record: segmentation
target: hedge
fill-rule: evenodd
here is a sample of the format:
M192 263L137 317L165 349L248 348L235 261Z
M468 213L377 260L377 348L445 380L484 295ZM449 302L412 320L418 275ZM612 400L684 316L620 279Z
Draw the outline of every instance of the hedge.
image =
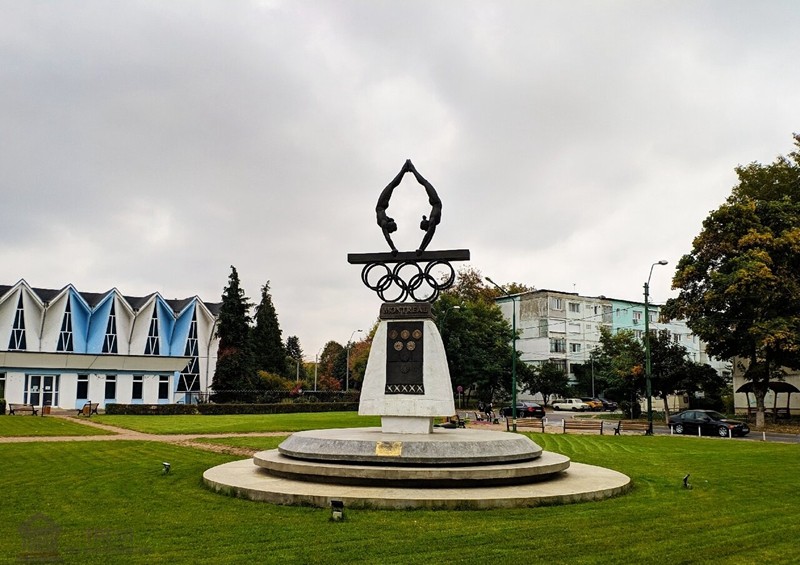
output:
M199 414L208 415L245 414L272 414L347 411L356 411L358 407L358 402L336 402L330 403L313 402L309 403L239 404L235 403L223 404L206 403L202 404L106 404L105 414L120 415L193 415Z

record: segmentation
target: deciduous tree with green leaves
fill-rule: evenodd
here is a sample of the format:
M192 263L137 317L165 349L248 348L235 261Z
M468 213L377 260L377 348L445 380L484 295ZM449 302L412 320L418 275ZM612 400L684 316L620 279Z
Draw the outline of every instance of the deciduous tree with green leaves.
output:
M512 333L510 325L493 299L500 293L495 289L489 289L484 283L479 270L471 269L459 270L457 281L453 288L443 293L434 304L433 312L445 346L453 388L461 386L482 401L494 401L511 394L511 381ZM519 378L528 368L520 361L518 352L517 369Z
M651 375L651 389L654 396L662 400L664 412L665 422L669 419L668 396L678 394L693 394L702 391L710 396L719 394L719 390L725 385L724 380L713 368L708 365L696 363L688 358L686 348L673 340L671 335L666 329L651 335L650 342L652 366Z
M530 366L523 364L526 369L521 376L518 374L518 383L532 394L540 393L545 404L549 403L551 397L565 395L569 387L569 380L564 368L552 362L546 362L538 366ZM516 366L519 370L520 365Z
M753 163L735 168L739 182L726 202L705 219L701 233L694 239L692 250L679 261L673 280L673 288L680 290L678 297L667 302L666 311L670 317L684 317L695 334L707 343L707 352L721 359L740 358L745 378L752 383L757 406L756 427L764 426L764 401L770 379L782 379L784 367L800 369L800 137L795 133L795 151L768 164Z

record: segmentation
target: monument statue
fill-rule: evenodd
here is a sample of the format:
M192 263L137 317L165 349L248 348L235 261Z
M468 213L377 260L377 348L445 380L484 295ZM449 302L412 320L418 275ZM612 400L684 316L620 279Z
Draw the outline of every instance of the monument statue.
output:
M469 259L469 250L427 251L441 219L442 202L432 185L420 175L411 162L407 160L400 172L381 192L376 208L377 222L391 251L385 253L348 254L350 264L363 264L362 281L384 301L380 308L380 321L372 342L360 398L359 415L381 415L381 427L311 430L293 433L276 448L256 453L252 459L221 464L204 472L204 482L215 490L251 499L280 503L333 507L341 520L344 507L395 508L501 508L593 500L623 493L630 487L630 479L621 473L580 464L571 465L567 456L544 451L526 435L496 430L433 428L434 417L455 415L453 393L444 346L432 316L432 305L439 293L452 285L456 276L449 262ZM398 224L386 214L392 194L409 171L425 189L432 210L419 224L425 235L415 251L399 251L391 240ZM450 273L437 279L432 269L442 266Z
M422 176L410 160L406 160L400 171L381 192L376 207L376 220L390 249L390 253L348 254L350 264L364 264L361 280L383 300L380 312L380 322L374 338L362 386L359 415L381 415L383 433L432 433L434 416L452 416L456 412L445 350L438 329L432 320L431 303L455 281L455 272L450 262L469 259L469 250L426 251L441 220L442 202L433 185ZM425 190L431 209L429 216L423 215L420 227L425 233L416 251L399 252L390 235L398 229L397 223L387 213L394 190L399 186L406 173L410 173ZM447 275L439 279L433 274L436 268L444 268ZM372 276L374 272L381 273L377 278Z

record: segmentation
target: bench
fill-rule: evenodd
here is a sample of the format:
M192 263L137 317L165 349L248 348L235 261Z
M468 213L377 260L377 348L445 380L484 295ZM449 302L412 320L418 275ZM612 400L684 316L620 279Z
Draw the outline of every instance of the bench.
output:
M452 416L446 418L445 421L434 425L434 427L453 429L462 428L466 428L465 420L461 418L457 413L456 415Z
M38 409L31 404L9 404L9 415L15 415L18 413L29 413L35 417L38 413Z
M645 434L649 431L649 426L648 422L639 420L619 420L614 428L614 435L621 435L621 431L637 431L644 432Z
M590 431L597 431L603 436L603 420L573 420L565 418L562 422L562 429L563 433L567 433L567 430Z
M517 429L522 428L531 428L535 431L539 431L544 433L545 429L544 419L534 418L518 418L516 421L516 425ZM507 431L510 431L512 427L512 420L510 417L506 417L506 425Z
M83 407L79 409L77 414L78 416L83 415L89 417L93 414L98 414L99 403L94 403L88 402L83 405Z

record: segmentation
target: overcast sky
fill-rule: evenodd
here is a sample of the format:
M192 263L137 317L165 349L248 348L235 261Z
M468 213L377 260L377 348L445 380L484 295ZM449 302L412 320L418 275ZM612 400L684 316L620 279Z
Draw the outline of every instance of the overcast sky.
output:
M418 1L64 1L0 0L0 285L24 279L34 287L60 288L71 282L81 291L102 292L115 287L124 294L219 300L233 264L253 302L268 279L284 336L297 335L309 360L330 338L344 344L355 329L370 329L381 301L360 283L360 267L347 264L346 253L387 251L373 211L379 194L409 157L443 200L442 222L429 249L471 249L471 265L501 283L516 281L541 288L640 300L651 263L665 258L671 264L653 271L652 300L668 299L675 262L688 251L708 212L721 204L736 182L735 165L769 161L793 149L791 134L800 130L800 4L795 1ZM423 189L408 177L396 190L388 212L400 225L395 241L402 250L414 250L420 241L419 218L430 210Z

